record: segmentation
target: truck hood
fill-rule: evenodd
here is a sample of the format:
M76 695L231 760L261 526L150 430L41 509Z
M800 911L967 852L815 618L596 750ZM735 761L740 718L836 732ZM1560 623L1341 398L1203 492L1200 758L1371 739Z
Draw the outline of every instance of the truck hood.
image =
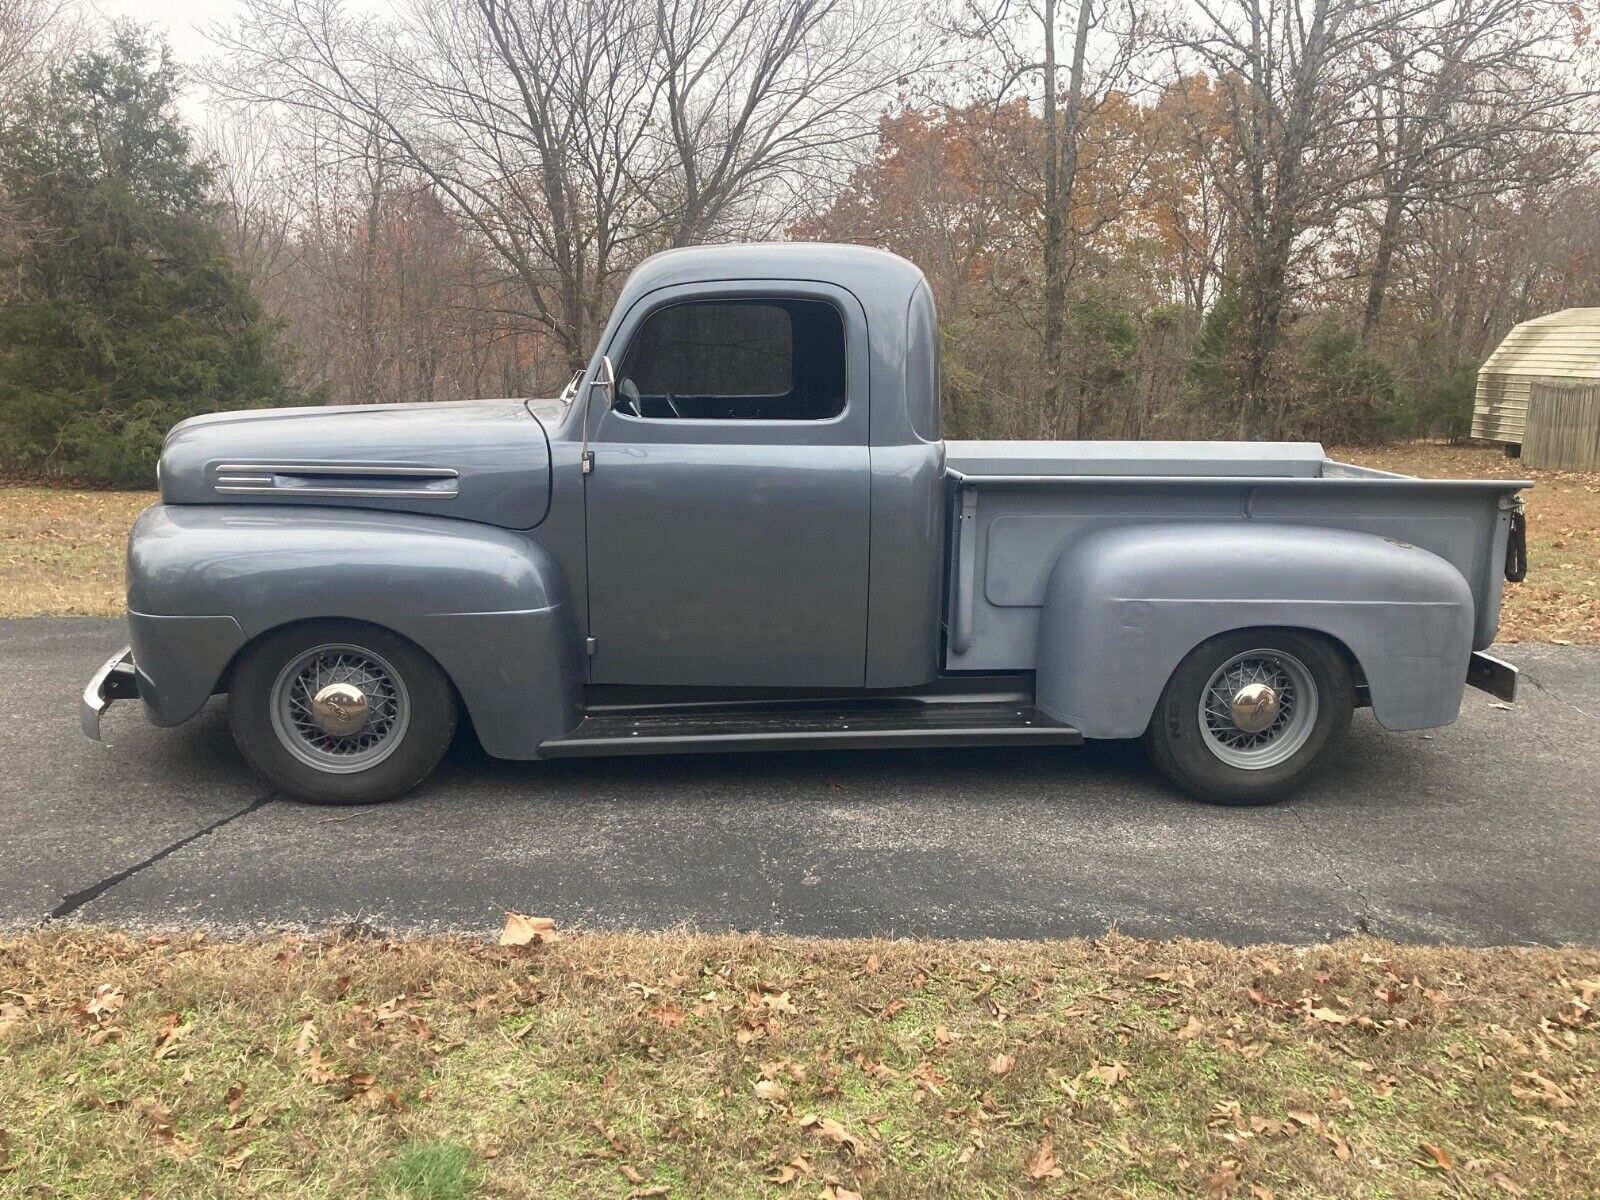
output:
M167 504L304 505L394 510L477 521L515 529L532 528L546 517L550 495L550 446L537 412L543 403L505 399L436 403L316 407L237 411L196 417L178 424L169 434L160 459L159 476L162 499Z

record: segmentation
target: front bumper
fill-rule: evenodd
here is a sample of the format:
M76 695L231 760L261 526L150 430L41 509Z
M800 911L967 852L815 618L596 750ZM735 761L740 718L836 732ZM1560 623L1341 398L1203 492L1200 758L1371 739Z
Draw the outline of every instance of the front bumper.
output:
M80 726L86 735L95 740L101 740L100 722L104 714L115 700L139 698L139 690L131 647L125 647L95 672L86 686L80 704Z
M1470 655L1466 682L1470 685L1484 691L1508 704L1515 702L1519 672L1516 666L1480 652L1475 652Z

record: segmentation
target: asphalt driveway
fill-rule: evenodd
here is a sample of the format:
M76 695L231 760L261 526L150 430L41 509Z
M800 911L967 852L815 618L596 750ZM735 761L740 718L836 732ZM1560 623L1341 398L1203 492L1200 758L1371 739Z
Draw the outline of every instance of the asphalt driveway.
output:
M396 805L342 811L276 798L242 766L232 747L221 702L176 731L151 728L136 704L119 704L104 722L110 745L92 744L76 729L82 682L124 639L119 621L86 619L0 620L0 927L54 920L141 927L205 925L225 932L360 923L387 931L494 930L505 906L554 917L564 925L649 929L673 926L827 935L1054 937L1118 929L1139 935L1310 942L1359 929L1402 940L1484 944L1600 941L1600 649L1529 645L1502 649L1524 669L1522 702L1508 711L1474 690L1456 727L1427 734L1386 734L1362 711L1336 769L1298 800L1272 810L1206 808L1170 793L1135 746L707 756L517 764L495 762L464 744L424 789Z

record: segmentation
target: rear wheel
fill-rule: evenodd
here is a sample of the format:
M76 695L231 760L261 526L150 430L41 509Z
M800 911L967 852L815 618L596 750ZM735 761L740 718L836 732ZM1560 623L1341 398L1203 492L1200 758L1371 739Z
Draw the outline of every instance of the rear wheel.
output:
M290 627L262 638L247 650L231 681L228 714L235 742L249 763L278 789L302 799L321 804L365 804L395 799L432 772L452 740L457 720L455 694L446 676L426 654L387 630L357 622L321 621Z
M1175 784L1200 800L1227 805L1261 805L1283 800L1305 785L1336 747L1350 723L1356 697L1351 673L1341 653L1325 640L1291 631L1262 630L1231 633L1206 641L1183 660L1167 684L1145 738L1153 758Z

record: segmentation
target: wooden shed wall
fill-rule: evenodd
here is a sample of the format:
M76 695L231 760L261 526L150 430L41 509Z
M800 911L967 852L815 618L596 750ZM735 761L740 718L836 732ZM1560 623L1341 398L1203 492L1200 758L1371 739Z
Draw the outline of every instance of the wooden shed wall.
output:
M1575 386L1570 382L1535 381L1531 388L1521 458L1528 466L1539 469L1590 471L1600 468L1600 382Z

